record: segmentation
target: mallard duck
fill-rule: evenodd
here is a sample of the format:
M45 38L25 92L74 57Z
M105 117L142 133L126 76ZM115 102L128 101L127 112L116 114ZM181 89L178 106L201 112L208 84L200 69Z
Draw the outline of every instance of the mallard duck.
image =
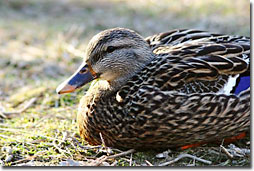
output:
M233 36L209 33L205 31L185 29L166 32L144 38L134 31L123 28L113 28L99 33L92 38L88 44L83 63L77 71L56 89L59 94L71 92L94 80L86 94L80 101L77 120L81 137L93 145L100 145L103 139L106 146L122 149L128 149L133 148L138 150L151 149L163 149L180 147L185 145L224 139L248 131L250 126L250 38L242 36Z

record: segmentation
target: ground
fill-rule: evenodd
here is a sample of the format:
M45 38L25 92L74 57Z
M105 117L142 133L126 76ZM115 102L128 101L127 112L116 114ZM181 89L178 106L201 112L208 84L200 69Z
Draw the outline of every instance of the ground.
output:
M135 30L145 37L157 33L177 28L192 28L206 30L217 33L232 34L250 36L250 8L249 1L237 0L232 1L210 0L205 1L199 0L176 0L172 1L162 0L138 0L134 1L116 0L82 0L7 0L0 2L0 84L0 165L7 166L23 165L30 166L81 165L98 165L135 166L158 165L181 166L250 166L250 139L246 139L233 143L236 147L229 146L221 142L222 148L217 144L204 145L200 147L184 150L170 150L163 153L153 152L137 152L124 155L119 150L100 146L94 147L81 140L78 133L76 121L77 106L80 98L88 87L71 94L57 95L55 91L56 86L73 73L80 63L87 44L93 35L105 29L116 27L125 27ZM211 162L206 162L191 158L175 159L182 154L189 154ZM229 151L238 151L239 155L232 158L223 151L224 146ZM110 156L115 154L122 154L120 157ZM174 159L173 163L165 163ZM111 158L104 157L109 155Z

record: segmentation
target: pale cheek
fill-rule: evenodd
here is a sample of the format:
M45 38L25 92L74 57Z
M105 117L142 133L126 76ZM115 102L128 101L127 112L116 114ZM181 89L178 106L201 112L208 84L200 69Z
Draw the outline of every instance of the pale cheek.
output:
M115 80L116 76L117 78L117 73L111 72L106 72L102 74L101 74L100 78L104 80L110 81Z

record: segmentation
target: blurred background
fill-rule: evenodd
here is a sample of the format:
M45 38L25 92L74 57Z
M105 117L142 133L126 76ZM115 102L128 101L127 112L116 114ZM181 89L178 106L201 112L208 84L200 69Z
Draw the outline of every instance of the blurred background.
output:
M245 0L137 0L26 0L2 0L0 3L0 69L0 111L14 112L23 108L31 98L36 98L32 105L25 111L17 114L9 115L6 119L3 115L0 121L1 126L0 133L3 136L0 142L1 146L9 146L18 148L21 142L25 141L29 142L41 135L53 136L58 131L77 132L75 123L76 111L79 99L82 95L84 90L81 90L74 93L60 96L55 93L56 86L73 73L80 63L87 44L93 35L103 30L115 27L124 27L132 29L138 32L145 37L156 33L163 32L173 29L187 28L188 29L200 29L218 33L250 36L250 6L249 1ZM26 154L30 154L32 147L28 145L27 149L20 149L19 158L16 156L12 161L22 159ZM35 134L25 134L24 131L31 131ZM18 130L11 131L10 128ZM18 132L21 128L23 132Z

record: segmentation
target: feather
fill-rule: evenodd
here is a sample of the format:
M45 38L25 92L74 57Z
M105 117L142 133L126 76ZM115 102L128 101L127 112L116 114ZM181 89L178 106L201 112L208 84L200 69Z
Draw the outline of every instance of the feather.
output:
M100 133L102 134L106 145L124 149L128 148L143 149L160 149L173 148L190 144L218 140L228 137L250 130L250 38L242 36L233 36L211 33L204 31L189 29L182 29L180 30L174 30L150 36L145 39L152 51L151 51L155 57L146 65L138 71L119 88L107 90L100 87L100 80L97 85L91 86L87 93L81 100L78 115L79 128L81 136L91 144L96 145L101 143ZM110 39L110 34L107 34L107 39ZM132 66L128 65L127 69Z

